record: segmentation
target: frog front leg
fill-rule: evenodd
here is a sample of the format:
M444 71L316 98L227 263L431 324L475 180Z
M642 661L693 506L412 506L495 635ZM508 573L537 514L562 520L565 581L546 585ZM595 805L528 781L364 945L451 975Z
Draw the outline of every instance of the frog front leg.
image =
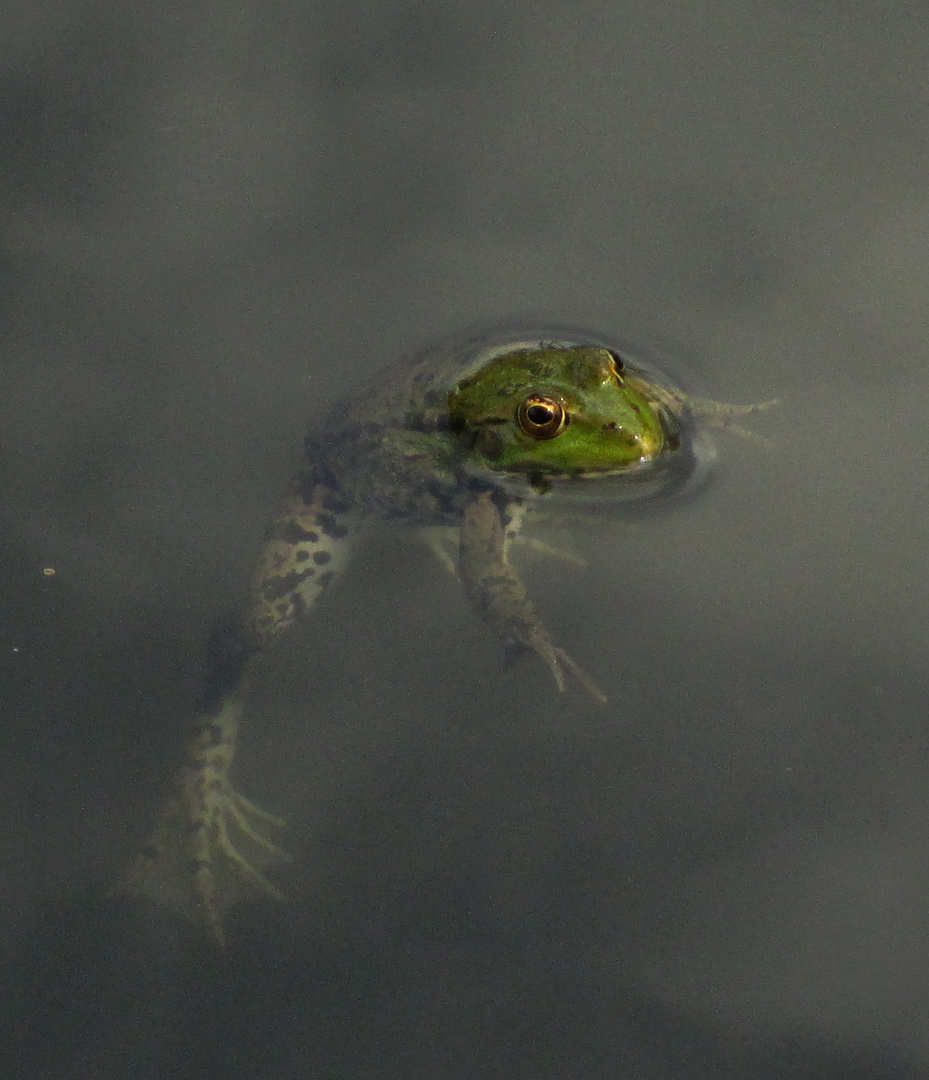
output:
M288 858L270 837L283 822L254 805L235 790L230 779L238 728L258 654L267 641L292 625L333 582L347 563L357 518L348 500L328 484L303 477L288 494L269 531L255 571L247 605L238 618L220 623L209 640L206 689L185 746L184 760L173 779L171 791L148 842L117 890L171 904L202 925L216 942L223 943L223 914L241 895L258 892L277 897L282 895L263 873L266 866Z
M508 641L533 651L546 663L559 690L565 690L565 671L570 672L597 700L606 701L606 697L589 675L562 649L555 645L534 607L524 584L508 558L508 545L518 526L522 508L519 503L501 505L492 491L478 490L469 496L464 509L460 530L459 570L466 593L481 617Z

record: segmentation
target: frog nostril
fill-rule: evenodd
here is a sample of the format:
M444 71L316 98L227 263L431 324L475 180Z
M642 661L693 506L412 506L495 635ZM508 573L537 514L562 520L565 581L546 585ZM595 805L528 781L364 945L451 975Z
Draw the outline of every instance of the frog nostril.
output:
M628 446L633 447L637 446L641 440L641 436L634 432L630 431L615 421L611 421L604 424L602 428L603 432L612 436L621 443Z

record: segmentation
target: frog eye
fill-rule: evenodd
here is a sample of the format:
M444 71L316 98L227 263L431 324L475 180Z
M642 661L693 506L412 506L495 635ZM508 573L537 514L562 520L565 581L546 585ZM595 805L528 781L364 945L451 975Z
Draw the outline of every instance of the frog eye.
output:
M562 404L554 398L538 395L533 395L526 398L519 406L517 412L517 420L522 431L534 439L544 440L554 438L563 430L569 420Z

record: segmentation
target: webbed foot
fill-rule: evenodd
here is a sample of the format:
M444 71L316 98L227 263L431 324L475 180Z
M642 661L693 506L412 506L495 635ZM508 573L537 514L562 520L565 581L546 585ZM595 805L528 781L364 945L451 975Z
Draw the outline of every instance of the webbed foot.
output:
M225 778L214 778L208 783L189 767L178 780L176 793L167 801L145 848L136 858L113 893L142 896L171 906L199 923L217 944L224 945L223 918L233 903L244 895L258 893L284 900L284 895L262 872L268 864L290 861L289 855L270 838L271 831L283 827L285 823L239 794Z
M289 856L270 838L273 831L285 824L235 791L229 779L238 722L245 701L241 693L231 692L220 699L215 709L200 716L187 746L187 760L175 776L173 790L162 809L149 841L114 892L141 896L171 906L202 926L219 945L224 942L222 919L236 900L254 893L282 898L282 894L263 873L266 866L289 860Z

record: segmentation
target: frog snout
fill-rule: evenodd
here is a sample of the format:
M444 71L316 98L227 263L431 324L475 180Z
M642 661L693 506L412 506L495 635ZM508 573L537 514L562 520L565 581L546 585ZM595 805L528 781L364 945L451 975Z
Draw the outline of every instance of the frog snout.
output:
M660 450L662 443L661 438L650 432L633 431L619 425L614 420L603 425L603 430L613 441L629 451L630 455L634 455L644 458L651 457Z

